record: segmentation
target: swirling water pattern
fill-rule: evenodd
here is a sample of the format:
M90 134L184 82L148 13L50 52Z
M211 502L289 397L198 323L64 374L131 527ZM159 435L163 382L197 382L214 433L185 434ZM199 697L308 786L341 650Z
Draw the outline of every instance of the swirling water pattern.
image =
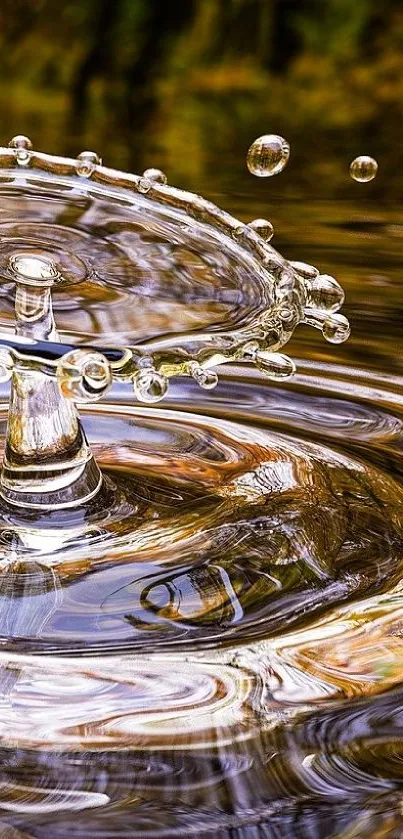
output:
M164 406L149 410L130 403L125 388L115 390L106 404L84 411L86 430L107 478L107 517L100 526L95 510L84 521L91 538L98 527L99 547L85 555L74 548L75 521L62 522L73 530L66 563L58 543L59 518L38 523L38 556L5 569L0 577L0 836L16 839L207 836L222 839L400 837L403 829L402 671L403 657L402 563L403 559L402 412L403 377L392 351L376 346L362 365L363 334L358 323L350 347L321 357L318 343L306 348L303 337L294 339L301 358L295 380L275 388L252 370L228 369L215 393L201 393L193 382L174 385ZM156 284L137 326L140 330L148 311L158 333L172 328L217 324L243 303L234 293L239 277L228 283L228 295L214 286L215 275L231 276L221 254L202 263L194 255L172 253L166 242L151 246L146 231L113 230L138 256L139 297ZM119 336L134 328L123 280L97 286L92 276L55 300L56 316L85 336L93 329L111 336L119 323ZM79 261L83 239L91 234L91 207L86 206L87 221L63 217L58 206L59 233ZM109 260L108 279L126 276L121 253L107 253L98 229L93 263ZM3 286L1 322L11 318L11 293ZM14 522L2 520L1 540L15 539ZM170 278L178 275L177 295ZM353 293L351 307L362 305ZM0 415L3 436L6 407ZM385 351L391 363L384 373Z

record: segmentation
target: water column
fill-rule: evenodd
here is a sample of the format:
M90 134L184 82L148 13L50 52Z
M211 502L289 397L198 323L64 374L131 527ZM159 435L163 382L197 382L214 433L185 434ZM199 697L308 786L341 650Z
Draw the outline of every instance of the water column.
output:
M64 359L65 379L56 378L56 369L50 374L43 364L43 359L30 352L29 358L18 351L13 355L13 367L6 443L0 481L0 494L9 503L20 507L45 511L81 505L96 494L102 483L101 473L93 457L74 404L74 398L78 397L84 376L94 380L95 386L105 374L105 370L91 354L78 350L70 359ZM43 253L28 252L14 254L9 261L9 274L16 283L15 306L15 336L22 346L45 340L56 342L60 340L54 323L51 294L52 287L62 279L53 261Z

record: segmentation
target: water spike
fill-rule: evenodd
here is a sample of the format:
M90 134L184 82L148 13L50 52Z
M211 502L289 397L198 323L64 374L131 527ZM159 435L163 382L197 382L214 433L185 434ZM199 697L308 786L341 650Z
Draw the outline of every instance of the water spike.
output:
M35 348L45 346L47 341L59 342L53 317L51 289L59 274L50 259L37 254L16 252L9 260L7 282L12 276L16 284L15 305L16 329L15 343L22 351L12 350L12 364L3 347L1 351L5 377L12 369L10 402L5 450L0 480L0 494L10 504L26 509L56 509L83 504L99 490L102 482L101 474L89 448L84 432L71 400L65 398L59 386L55 368L51 362L46 371L42 370L42 358L35 353ZM32 347L32 357L23 351Z

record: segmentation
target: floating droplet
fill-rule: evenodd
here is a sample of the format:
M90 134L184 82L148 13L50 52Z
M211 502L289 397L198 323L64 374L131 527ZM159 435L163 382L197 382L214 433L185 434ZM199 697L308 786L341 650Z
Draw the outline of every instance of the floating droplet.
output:
M315 308L322 309L332 312L338 311L343 304L345 296L343 290L335 278L329 275L319 275L311 281L311 287L309 293L309 305Z
M266 351L260 351L256 353L255 360L256 365L267 377L275 379L282 379L289 378L295 372L296 368L294 363L291 358L280 353L273 353Z
M31 140L27 137L23 135L16 135L9 143L9 147L14 149L16 159L18 164L22 166L27 166L29 163L31 158L31 154L33 147Z
M259 218L250 222L248 226L260 235L263 240L267 242L271 240L274 234L274 228L270 221L263 219Z
M337 314L333 314L323 322L322 332L325 339L330 342L337 344L346 341L350 335L350 326L348 320L343 315Z
M161 170L156 168L148 168L143 172L143 176L146 180L163 185L167 184L167 177L165 173Z
M190 366L190 371L192 376L199 385L201 387L206 390L210 390L216 387L218 383L218 376L216 372L212 370L206 370L200 365L196 362L192 362Z
M150 403L154 403L160 401L166 393L168 388L168 381L165 376L159 373L154 369L145 368L137 373L133 381L134 392L139 401Z
M350 174L353 179L358 182L369 182L375 178L378 170L378 164L376 160L369 156L362 155L354 159L350 165Z
M247 167L252 174L258 177L269 177L278 174L283 170L289 159L290 153L290 147L287 141L281 136L269 134L261 136L254 141L250 147L247 154Z
M112 382L111 370L106 358L100 353L82 349L77 349L68 353L60 359L57 369L57 376L62 394L76 402L96 402L106 393Z
M93 173L97 165L101 165L101 158L94 152L88 151L84 151L78 155L76 166L76 170L78 175L82 177L86 178L90 177Z

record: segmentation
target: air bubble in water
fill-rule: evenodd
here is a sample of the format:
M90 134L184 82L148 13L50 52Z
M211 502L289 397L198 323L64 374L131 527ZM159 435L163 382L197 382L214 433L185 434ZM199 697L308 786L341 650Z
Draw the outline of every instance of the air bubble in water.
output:
M350 174L353 179L358 182L369 182L375 178L378 170L378 164L376 160L369 156L363 155L354 159L350 165Z
M250 147L247 154L247 167L252 174L258 177L269 177L278 174L283 170L289 159L290 153L290 147L288 142L280 135L262 135L254 141Z

